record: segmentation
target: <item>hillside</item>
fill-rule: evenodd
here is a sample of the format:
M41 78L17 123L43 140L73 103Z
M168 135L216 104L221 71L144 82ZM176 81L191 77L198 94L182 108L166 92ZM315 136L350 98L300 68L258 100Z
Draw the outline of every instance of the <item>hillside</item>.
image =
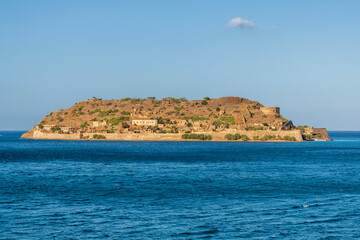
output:
M173 98L167 98L160 100L150 97L146 99L132 98L126 98L119 100L104 100L95 98L74 104L71 108L65 110L53 111L42 119L33 129L23 135L23 138L46 139L97 139L120 140L183 140L190 139L213 140L255 140L259 141L278 140L292 141L315 140L330 140L327 133L326 129L316 129L305 126L295 126L288 120L281 115L279 107L266 107L258 102L238 97L224 97L216 99L205 98L201 100L195 100L189 101L184 98L177 99Z

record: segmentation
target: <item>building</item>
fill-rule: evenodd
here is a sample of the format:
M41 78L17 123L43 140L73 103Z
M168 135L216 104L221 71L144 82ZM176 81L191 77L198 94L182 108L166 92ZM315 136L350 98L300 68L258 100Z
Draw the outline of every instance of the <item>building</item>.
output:
M135 120L132 120L132 125L145 126L154 126L158 125L158 121L155 119L139 119Z

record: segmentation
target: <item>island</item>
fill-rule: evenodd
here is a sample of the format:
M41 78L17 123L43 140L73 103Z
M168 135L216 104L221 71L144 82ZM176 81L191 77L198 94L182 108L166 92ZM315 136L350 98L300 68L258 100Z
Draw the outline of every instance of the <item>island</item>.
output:
M184 98L174 98L170 97L158 100L151 96L145 99L135 98L125 98L118 100L104 100L94 97L91 99L76 103L68 109L51 112L29 131L22 135L22 139L88 140L114 140L137 141L284 141L288 142L317 141L331 141L326 128L316 128L308 126L295 126L292 121L287 119L281 115L279 107L266 107L258 102L239 97L224 97L213 99L206 97L200 100L188 100Z

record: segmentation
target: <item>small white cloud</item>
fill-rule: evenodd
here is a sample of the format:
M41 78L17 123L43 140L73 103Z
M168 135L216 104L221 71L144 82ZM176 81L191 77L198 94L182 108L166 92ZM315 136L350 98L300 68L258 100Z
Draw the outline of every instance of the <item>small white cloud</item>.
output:
M230 27L246 29L253 29L257 27L257 25L252 21L251 21L238 17L231 19L227 25Z

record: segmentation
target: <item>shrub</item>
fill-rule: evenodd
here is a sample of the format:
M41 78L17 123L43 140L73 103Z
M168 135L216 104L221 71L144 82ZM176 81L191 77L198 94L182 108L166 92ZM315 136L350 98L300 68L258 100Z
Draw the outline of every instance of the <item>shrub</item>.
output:
M107 130L107 133L115 133L115 129L111 128L113 129Z
M204 97L204 100L210 100L210 98L208 97Z
M198 121L203 121L208 120L210 119L205 117L199 116L187 116L179 118L182 119L187 120Z
M276 138L276 136L274 135L266 135L261 138L262 141L275 140Z
M236 140L234 135L230 134L226 134L225 137L225 139L230 140Z
M182 138L185 139L191 139L204 140L202 141L207 140L212 140L212 136L210 135L198 134L194 134L186 133L182 135Z
M268 123L262 123L264 127L265 126L269 126Z
M208 105L208 102L205 100L204 100L200 102L202 103L200 104L204 105Z
M259 136L254 136L253 139L255 140L259 140Z
M150 119L156 119L158 122L158 124L170 124L171 122L172 121L168 118L158 117L153 117Z
M263 130L263 127L262 126L257 128L250 126L251 127L246 127L245 130L248 131L250 130L253 131Z
M59 127L51 127L51 129L50 129L53 133L57 131L60 133L61 132L61 128Z
M42 129L45 127L41 124L38 124L38 126L41 130Z
M105 139L107 138L103 135L98 134L94 134L93 137L93 139Z
M241 135L241 139L244 141L247 141L251 139L246 135Z
M232 116L223 116L219 119L225 122L229 122L231 124L235 124L234 117Z
M112 118L109 120L107 120L107 124L109 124L113 126L117 125L121 122L130 120L128 119L130 118L126 116L122 116L118 118Z
M220 111L220 108L218 107L217 106L216 111Z
M79 126L82 128L89 126L90 126L90 124L86 122L83 123Z
M107 116L113 113L118 112L118 110L116 109L109 109L111 110L103 111L100 110L98 116L101 117ZM94 111L97 112L97 110Z
M122 111L121 114L124 115L130 115L130 112L124 111Z
M216 121L214 121L213 124L214 125L217 127L219 127L225 123L219 120Z
M237 133L235 134L227 134L225 135L225 139L230 140L240 140L240 139L244 141L247 141L251 139L249 137L245 135L241 135Z
M284 136L283 139L283 140L288 141L296 141L296 138L292 136L293 137L288 136Z
M122 122L122 127L125 128L129 128L130 127L128 123L124 122Z

